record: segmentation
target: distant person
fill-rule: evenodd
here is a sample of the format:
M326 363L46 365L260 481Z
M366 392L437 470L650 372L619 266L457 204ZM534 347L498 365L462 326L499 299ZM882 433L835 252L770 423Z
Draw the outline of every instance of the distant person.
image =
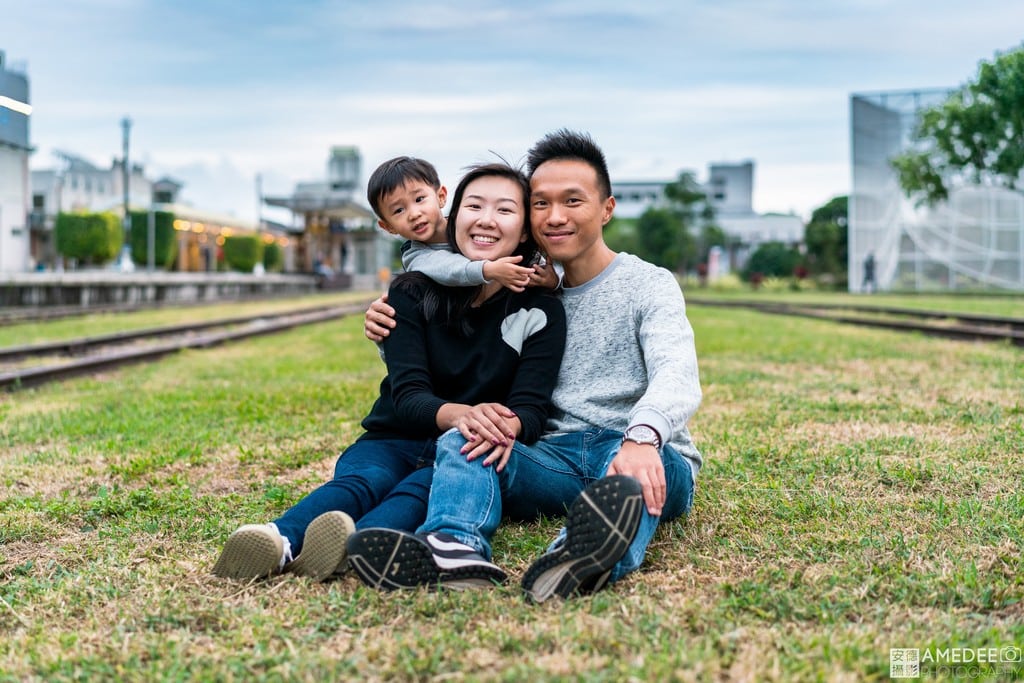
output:
M463 453L468 444L463 433L448 430L438 441L434 478L425 523L414 533L398 530L364 528L349 540L350 565L365 584L389 590L437 584L459 588L505 582L507 574L491 561L491 539L502 517L523 518L566 515L566 525L548 549L524 574L521 587L533 601L595 592L639 567L659 522L673 520L691 508L695 477L703 461L686 426L702 400L694 341L679 283L670 272L628 254L614 252L604 243L602 231L615 210L604 154L588 135L562 129L543 138L528 153L532 231L543 252L564 266L563 295L568 324L566 350L552 399L555 407L543 438L532 446L517 441L504 469L483 466ZM367 313L365 334L375 341L400 332L406 321L392 319L392 309L378 300Z
M323 581L345 567L347 536L365 526L412 530L424 522L437 436L451 427L470 444L464 457L477 458L489 469L503 469L513 443L535 441L542 433L565 343L565 314L559 299L548 289L532 287L517 293L495 281L470 287L444 287L419 272L400 274L390 286L389 299L402 326L382 344L388 372L380 386L380 396L361 424L366 431L338 457L333 477L269 524L245 524L230 535L212 573L226 578L251 579L288 571ZM446 230L449 249L461 259L508 263L531 259L537 248L528 228L529 185L523 173L502 163L472 167L457 187ZM416 226L442 226L440 193L414 170L373 177L370 190L380 194L381 220L400 235Z
M873 252L869 252L866 257L863 263L863 269L862 292L874 293L877 287L875 279L876 262Z

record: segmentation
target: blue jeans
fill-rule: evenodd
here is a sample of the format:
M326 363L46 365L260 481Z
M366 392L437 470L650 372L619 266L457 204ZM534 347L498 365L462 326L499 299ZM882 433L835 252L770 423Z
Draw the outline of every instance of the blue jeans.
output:
M307 526L319 515L329 511L342 511L350 515L358 528L381 527L412 531L425 520L428 496L433 470L435 439L370 439L360 438L338 457L333 478L307 495L274 522L281 533L290 540L293 556L299 555Z
M574 433L551 435L530 446L516 443L506 468L497 474L493 466L483 467L481 457L469 463L459 449L467 442L457 430L451 430L438 439L433 484L429 499L427 518L419 532L444 531L473 547L486 558L491 558L490 541L503 515L515 519L533 519L539 516L562 516L580 493L592 482L604 476L621 443L622 433L613 430L590 429ZM610 580L614 581L639 567L660 521L671 521L689 510L692 504L694 486L693 471L688 461L668 445L660 449L667 482L667 499L661 516L650 515L645 508L638 532L626 554L613 569Z

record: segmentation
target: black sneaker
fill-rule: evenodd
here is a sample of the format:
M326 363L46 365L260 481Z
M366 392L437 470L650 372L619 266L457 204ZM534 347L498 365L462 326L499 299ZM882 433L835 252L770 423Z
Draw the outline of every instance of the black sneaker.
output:
M610 575L610 571L625 554L636 534L641 520L644 506L641 486L635 478L621 475L613 475L594 482L578 496L568 511L565 542L537 559L524 575L522 585L524 591L534 602L542 602L554 596L563 598L596 592L605 586Z
M506 580L505 572L485 559L472 548L443 533L422 534L416 535L401 531L379 528L362 530L350 537L348 544L349 566L366 585L383 590L408 589L420 586L460 589L475 587L488 587Z

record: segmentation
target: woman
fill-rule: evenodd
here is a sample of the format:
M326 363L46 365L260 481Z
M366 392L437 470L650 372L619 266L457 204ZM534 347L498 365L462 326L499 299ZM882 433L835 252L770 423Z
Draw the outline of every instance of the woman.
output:
M444 287L415 271L397 276L387 294L399 325L382 344L388 372L380 387L380 396L362 424L366 432L339 457L333 479L316 489L271 524L245 525L231 534L213 572L229 578L255 578L289 570L321 581L344 568L346 539L356 528L381 527L412 531L424 521L437 435L456 427L469 442L465 455L502 469L516 439L532 444L542 433L564 348L565 316L560 301L548 290L532 288L517 294L494 282L467 288ZM528 263L536 251L528 223L529 184L521 172L503 163L473 166L455 190L446 236L452 250L474 260L519 255Z

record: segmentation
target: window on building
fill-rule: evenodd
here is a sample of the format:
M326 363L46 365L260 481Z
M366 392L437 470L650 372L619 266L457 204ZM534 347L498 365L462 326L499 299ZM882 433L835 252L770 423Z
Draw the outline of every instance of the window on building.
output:
M36 194L33 194L33 209L40 210L45 208L45 194L40 193Z

